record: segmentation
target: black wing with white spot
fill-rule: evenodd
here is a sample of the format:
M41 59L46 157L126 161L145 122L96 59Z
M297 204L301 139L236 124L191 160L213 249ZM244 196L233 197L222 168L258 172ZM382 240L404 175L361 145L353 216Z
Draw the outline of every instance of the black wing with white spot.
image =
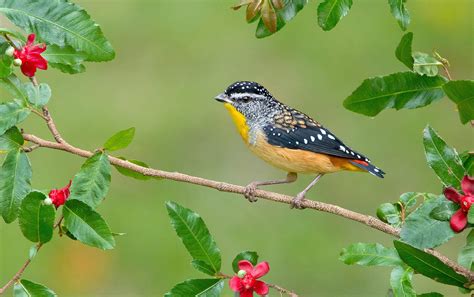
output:
M369 159L363 155L353 150L347 146L331 132L307 116L293 109L286 109L282 112L275 116L273 124L266 125L263 129L269 143L276 146L292 149L298 149L349 159L352 164L377 176L383 178L384 172L380 169L371 164Z
M321 126L308 126L304 128L297 126L285 128L275 127L277 126L269 125L264 128L264 131L270 144L285 148L305 150L317 153L321 153L334 156L351 159L357 159L368 162L370 161L364 156L348 147L328 130Z

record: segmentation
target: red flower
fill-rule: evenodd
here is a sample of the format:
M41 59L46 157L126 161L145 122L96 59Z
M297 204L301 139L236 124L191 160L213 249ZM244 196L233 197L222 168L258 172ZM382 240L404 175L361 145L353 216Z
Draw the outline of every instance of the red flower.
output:
M70 188L72 181L70 180L69 184L63 188L59 189L52 189L49 193L49 197L52 201L52 202L56 207L57 208L65 203L65 202L68 198L70 194Z
M29 34L26 45L19 49L15 49L13 54L16 59L20 59L22 61L21 66L21 70L23 74L29 77L33 77L37 69L38 68L43 70L47 70L47 60L40 55L46 50L46 44L39 44L33 45L35 38L35 34Z
M239 276L235 276L230 280L229 284L231 289L235 292L239 292L241 297L252 297L254 291L259 295L263 296L268 294L269 288L264 282L257 279L267 274L270 268L268 262L265 261L258 264L254 267L249 261L245 260L241 260L238 264L239 269L246 273L242 277L238 277L242 275L239 270Z
M456 191L456 189L449 187L444 190L444 194L446 198L460 205L461 207L457 212L452 215L450 222L451 228L456 232L461 232L467 225L467 215L471 206L474 202L474 178L466 175L463 179L461 183L461 187L464 194L463 195Z

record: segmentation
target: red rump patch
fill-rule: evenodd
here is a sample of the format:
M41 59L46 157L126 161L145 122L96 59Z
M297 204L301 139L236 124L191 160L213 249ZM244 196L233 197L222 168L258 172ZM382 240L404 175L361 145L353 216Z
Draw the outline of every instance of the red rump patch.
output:
M352 160L352 161L360 164L364 166L369 166L369 164L367 162L359 160Z

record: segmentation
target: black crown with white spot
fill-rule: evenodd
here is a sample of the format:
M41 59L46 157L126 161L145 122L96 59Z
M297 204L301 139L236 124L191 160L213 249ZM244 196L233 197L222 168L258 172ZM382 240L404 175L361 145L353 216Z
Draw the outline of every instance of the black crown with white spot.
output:
M232 84L226 89L225 94L229 96L233 94L240 94L244 93L260 95L268 97L272 97L271 95L265 87L256 82L246 81L239 81Z

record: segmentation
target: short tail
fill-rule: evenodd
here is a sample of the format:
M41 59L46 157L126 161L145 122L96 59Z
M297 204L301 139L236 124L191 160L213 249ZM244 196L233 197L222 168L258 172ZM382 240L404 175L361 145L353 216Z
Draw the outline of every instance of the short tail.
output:
M359 160L350 160L349 162L353 165L378 177L383 178L385 173L384 171L368 162L363 161Z

